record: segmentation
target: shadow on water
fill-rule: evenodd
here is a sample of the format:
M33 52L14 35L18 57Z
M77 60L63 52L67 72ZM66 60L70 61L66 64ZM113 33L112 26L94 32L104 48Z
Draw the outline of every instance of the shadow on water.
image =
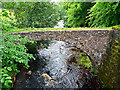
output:
M26 45L29 51L28 52L31 53L33 53L36 59L35 61L31 61L30 63L30 67L28 70L24 68L22 68L20 73L17 76L16 82L14 86L14 89L22 88L20 89L27 88L99 88L100 86L96 79L95 78L89 70L85 68L80 68L80 66L77 66L73 59L69 56L73 55L73 51L69 50L72 48L75 48L62 41L52 41L52 43L48 43L49 42L38 41L36 45L35 43L33 48L30 44ZM44 47L46 43L48 47L47 48L43 47L42 48L42 43ZM32 52L29 50L33 50L33 52ZM28 47L29 46L31 47ZM38 53L35 53L36 52ZM71 61L73 62L70 62Z

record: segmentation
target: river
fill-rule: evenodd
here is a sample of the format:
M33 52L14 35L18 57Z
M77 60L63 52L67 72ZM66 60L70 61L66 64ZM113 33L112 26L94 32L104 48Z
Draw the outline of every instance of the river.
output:
M33 69L30 70L26 72L26 71L21 74L17 76L17 79L15 84L15 88L50 88L76 88L93 87L99 87L99 85L94 76L90 73L88 69L84 68L80 68L82 67L76 65L74 61L70 62L73 58L71 58L74 52L70 49L74 48L74 47L62 41L53 41L48 47L41 50L37 50L39 51L39 54L36 60L32 65ZM29 75L25 74L30 71L33 72Z

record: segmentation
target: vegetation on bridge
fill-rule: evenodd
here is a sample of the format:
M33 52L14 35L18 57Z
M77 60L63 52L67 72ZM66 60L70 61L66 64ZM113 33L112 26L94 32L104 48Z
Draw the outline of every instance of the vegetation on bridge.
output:
M18 32L24 32L37 31L54 31L67 30L89 30L102 29L107 29L112 30L112 27L104 27L98 28L100 27L94 28L89 28L85 27L87 28L19 28L9 29L9 31L3 31L3 33L7 33Z

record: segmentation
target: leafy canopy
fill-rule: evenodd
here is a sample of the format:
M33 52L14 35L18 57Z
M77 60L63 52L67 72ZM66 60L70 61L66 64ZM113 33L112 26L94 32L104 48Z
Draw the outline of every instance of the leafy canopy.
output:
M98 2L90 9L88 14L89 14L87 17L87 21L89 21L89 26L94 27L107 27L115 25L118 25L120 22L120 2Z
M65 17L66 23L65 22L66 26L71 27L80 27L87 26L87 24L85 22L87 13L87 9L89 9L90 8L92 4L89 2L65 2L64 4L64 8L66 11L66 19Z
M58 9L57 11L58 5L51 2L3 2L2 4L2 8L8 9L9 10L13 10L15 13L14 14L17 21L17 27L21 28L26 27L33 27L38 28L51 27L55 26L57 22L60 18L60 15Z

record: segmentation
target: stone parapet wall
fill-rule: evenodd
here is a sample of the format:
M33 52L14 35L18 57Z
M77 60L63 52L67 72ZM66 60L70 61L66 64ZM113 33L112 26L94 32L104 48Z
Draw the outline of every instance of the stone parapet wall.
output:
M95 30L75 30L59 31L37 31L27 32L15 33L11 33L9 34L16 35L18 34L22 36L20 37L28 36L28 40L29 39L33 41L44 40L53 40L64 41L71 44L71 45L76 46L76 47L81 49L85 52L90 56L92 61L91 61L93 65L97 66L98 65L100 64L102 57L106 52L107 47L110 41L112 33L113 33L113 30L106 30L108 29L104 30L99 29Z

